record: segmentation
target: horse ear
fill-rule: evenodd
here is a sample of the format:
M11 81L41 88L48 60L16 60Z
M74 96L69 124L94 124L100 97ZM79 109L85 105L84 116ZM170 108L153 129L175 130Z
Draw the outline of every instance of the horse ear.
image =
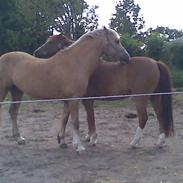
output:
M107 34L108 31L108 27L107 29L104 25L103 29Z
M107 29L104 25L103 28L104 30L108 30Z

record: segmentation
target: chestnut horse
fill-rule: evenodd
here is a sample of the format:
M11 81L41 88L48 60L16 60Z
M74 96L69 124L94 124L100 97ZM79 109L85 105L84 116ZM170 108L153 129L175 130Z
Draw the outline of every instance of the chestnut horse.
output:
M116 60L122 60L129 61L129 55L120 43L119 40L119 35L111 29L104 28L102 29L98 29L85 34L71 46L64 50L60 51L52 57L47 59L40 59L23 52L12 52L5 54L0 57L0 102L2 102L9 91L12 97L12 101L20 101L22 97L23 93L36 98L44 99L82 97L86 92L89 78L99 63L99 58L103 52L112 56ZM78 101L73 100L66 103L65 108L71 115L73 130L73 146L78 151L85 150L80 141L79 132L78 105ZM20 103L12 103L9 110L13 126L13 135L19 143L24 143L24 138L20 134L17 125L17 115ZM62 128L60 133L64 142L64 134ZM65 119L63 119L63 123L65 123Z
M101 63L94 72L91 77L88 85L87 92L86 96L103 96L133 94L144 94L162 92L171 92L172 85L169 72L167 66L163 63L159 61L158 62L150 58L144 57L132 57L129 63L125 65L118 63ZM136 147L139 143L142 137L142 133L148 119L147 111L147 103L149 99L153 105L157 118L159 122L159 126L160 134L157 143L157 147L162 147L165 143L165 136L169 136L173 135L174 131L173 125L172 106L172 100L171 95L157 95L153 96L147 96L133 97L138 115L139 122L139 126L133 139L130 144L132 147ZM86 138L91 144L96 144L97 138L95 123L94 111L93 106L94 100L83 100L84 105L87 113L88 129L88 134ZM52 45L49 44L48 42L38 49L36 50L35 55L39 56L44 52L44 56L48 56L47 53L49 49L50 51L53 47L57 47L57 42L52 42ZM65 45L71 44L73 42L67 38L63 38L62 43L65 41ZM64 115L65 124L66 126L69 114L68 110ZM58 135L58 140L60 143L60 139Z
M72 40L67 38L67 37L62 34L57 34L59 35L54 35L49 37L45 43L46 44L44 44L36 50L34 51L34 55L39 58L48 58L54 55L60 50L65 48L66 47L70 46L73 42Z

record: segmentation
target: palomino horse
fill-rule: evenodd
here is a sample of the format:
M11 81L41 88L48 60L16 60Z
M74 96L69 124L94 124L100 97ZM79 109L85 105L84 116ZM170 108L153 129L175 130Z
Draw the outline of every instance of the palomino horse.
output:
M156 61L150 58L144 57L132 57L129 63L125 65L118 63L101 63L94 72L91 77L88 85L87 92L86 96L104 96L130 94L144 94L162 92L170 92L172 87L170 76L168 69L164 63ZM159 122L159 126L160 134L157 143L157 147L162 147L165 142L165 136L169 136L173 135L174 131L173 127L172 106L172 100L171 95L157 95L155 96L147 96L133 97L138 115L139 121L139 126L133 139L130 143L132 147L136 147L140 141L142 137L142 133L147 121L148 117L146 109L149 98L152 103ZM97 138L93 106L94 100L83 100L84 105L87 113L88 129L88 134L86 138L91 144L96 144ZM52 49L50 44L46 42L41 48L36 50L36 54L40 54L44 53L46 55L47 51ZM68 118L69 112L64 114L65 124L66 125ZM72 41L64 38L64 41L66 41L65 45L72 43ZM57 42L51 44L56 47Z
M119 35L114 31L105 27L102 29L98 29L85 34L71 46L64 50L59 51L56 55L48 59L40 59L23 52L13 52L5 54L0 57L0 102L3 101L8 91L11 93L12 101L17 101L21 100L23 93L36 98L44 99L82 97L86 92L89 78L99 63L99 58L103 52L115 58L115 60L122 60L129 61L129 55L120 43L119 40ZM65 108L71 115L73 130L73 145L77 151L85 150L80 141L79 132L78 105L78 101L73 100L66 103ZM20 103L12 103L9 110L13 125L13 134L18 142L21 143L24 141L19 132L17 125L17 115ZM64 135L61 130L62 139L64 139ZM65 123L65 119L63 119L63 123Z

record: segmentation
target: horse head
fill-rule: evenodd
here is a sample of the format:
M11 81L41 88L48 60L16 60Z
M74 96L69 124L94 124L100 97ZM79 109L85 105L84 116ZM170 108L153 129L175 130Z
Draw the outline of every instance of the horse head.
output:
M120 41L120 37L117 32L111 29L104 27L103 29L99 29L95 31L91 31L89 34L89 36L100 39L102 39L104 45L103 46L103 53L110 57L112 57L114 61L120 61L122 63L128 63L129 61L130 56L129 54L126 50L122 45Z
M70 46L74 41L71 40L62 34L58 34L60 35L54 35L49 37L45 43L40 47L34 51L33 55L40 58L48 58L54 55L60 50L65 48L66 47Z

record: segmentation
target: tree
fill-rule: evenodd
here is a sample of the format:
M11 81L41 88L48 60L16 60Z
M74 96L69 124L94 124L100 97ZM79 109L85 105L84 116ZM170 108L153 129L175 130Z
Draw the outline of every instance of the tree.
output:
M49 34L52 34L55 29L71 37L77 38L90 29L92 30L98 26L98 19L95 13L96 7L90 8L84 0L26 0L10 0L8 1L0 1L0 43L0 54L7 52L19 50L31 53L39 46L45 41Z
M183 42L181 43L177 42L179 43L174 42L176 43L169 43L166 48L165 55L166 59L167 59L170 66L174 68L183 70L183 51L182 53L183 47Z
M121 41L122 45L123 45L130 55L131 56L137 56L144 55L144 50L142 49L144 45L144 43L132 37L128 34L123 34L120 39L121 39Z
M166 37L168 41L176 40L177 39L181 37L183 37L183 32L181 29L180 31L176 29L171 29L167 27L159 26L158 25L155 29L149 28L147 32L149 33L147 34L150 34L154 32L160 33L161 34L165 37Z
M53 20L54 18L54 13L50 13L53 12L52 4L53 3L48 0L16 0L17 2L17 13L19 18L21 22L21 29L19 32L19 36L23 38L24 39L19 39L19 41L23 47L23 51L25 51L31 53L46 40L47 36L48 37L50 29L49 29L54 22Z
M138 4L134 4L134 0L124 0L118 2L115 8L116 12L112 17L111 20L110 27L116 30L116 31L122 35L123 34L129 34L130 36L137 37L141 37L141 31L144 27L145 22L142 16L139 15L140 11L140 8Z
M16 11L15 1L14 0L10 0L8 1L0 1L0 54L7 52L7 51L12 49L10 49L11 45L9 43L9 39L13 38L12 36L12 32L18 30L18 24L16 20L16 17L14 12Z
M57 31L61 32L66 35L74 39L77 39L87 31L89 30L93 30L93 29L98 27L98 17L95 12L98 7L96 6L90 8L88 4L83 0L61 0L56 3L56 7L55 8L57 17L55 17L55 23L53 26Z
M155 58L153 59L157 60L161 59L163 55L163 51L165 47L166 42L166 38L161 35L162 34L157 33L153 33L148 37L146 38L145 45L146 45L145 48L145 53L148 57Z
M1 42L0 47L0 53L2 54L6 52L15 51L17 50L32 53L34 49L38 47L41 43L41 41L45 41L45 40L48 35L48 15L46 20L45 18L45 12L48 12L44 5L45 4L47 4L46 0L11 0L7 1L0 1L0 42Z

